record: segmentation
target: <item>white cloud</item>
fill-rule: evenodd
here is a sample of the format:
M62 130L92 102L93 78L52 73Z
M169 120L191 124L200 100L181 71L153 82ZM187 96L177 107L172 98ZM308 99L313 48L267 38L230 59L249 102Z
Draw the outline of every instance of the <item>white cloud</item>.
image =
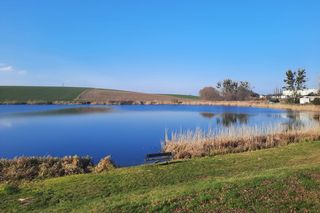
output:
M23 75L27 73L27 71L26 70L22 70L14 68L12 65L8 65L3 63L0 63L0 74L1 72L4 73L16 73L20 75Z
M13 72L14 71L13 67L9 65L10 66L0 66L0 71L3 72Z

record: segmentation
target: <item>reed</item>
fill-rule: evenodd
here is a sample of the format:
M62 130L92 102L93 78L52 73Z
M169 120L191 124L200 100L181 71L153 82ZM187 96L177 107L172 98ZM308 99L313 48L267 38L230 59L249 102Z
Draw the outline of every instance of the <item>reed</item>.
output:
M281 109L286 110L301 111L316 112L320 112L320 106L318 105L307 104L305 105L296 104L276 103L268 103L264 101L202 101L204 100L199 101L195 100L196 101L184 101L180 104L189 105L199 105L220 106L230 106L251 107L266 108Z
M163 151L173 153L175 159L180 159L205 156L209 156L221 154L242 152L261 149L274 147L304 141L313 141L320 140L320 125L315 123L311 123L298 127L290 127L282 125L269 125L264 127L258 126L233 126L217 130L211 129L210 128L206 131L199 128L192 130L173 132L170 135L166 130L166 135L163 144Z
M35 179L41 179L54 177L58 177L76 174L97 173L106 172L116 167L110 156L108 156L100 160L100 161L96 166L94 165L91 157L87 156L83 157L75 156L66 156L61 158L48 156L46 157L19 157L12 159L0 159L0 182L10 182L29 181Z

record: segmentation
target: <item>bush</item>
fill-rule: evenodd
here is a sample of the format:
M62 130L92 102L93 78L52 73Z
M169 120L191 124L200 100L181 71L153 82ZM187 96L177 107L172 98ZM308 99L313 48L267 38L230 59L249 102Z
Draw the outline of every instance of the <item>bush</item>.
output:
M95 172L98 173L104 172L114 169L116 167L114 163L111 159L111 156L108 156L104 158L100 160L100 161L95 168Z
M281 101L277 98L271 98L270 97L269 102L274 103L279 103Z
M201 99L206 100L210 100L214 101L217 100L221 100L221 98L220 94L218 90L212 87L206 87L204 88L199 91L199 95Z
M312 104L316 105L320 105L320 98L315 98L313 102L312 100Z
M108 156L100 160L100 161L95 167L93 164L92 158L88 156L84 157L74 156L68 156L63 158L51 157L21 157L10 160L6 159L0 159L0 182L9 182L15 184L22 180L32 180L38 178L43 178L58 177L67 175L80 174L90 173L94 172L98 173L108 171L116 168L115 163L111 160L111 156ZM15 190L12 184L7 186L8 193L12 192Z
M0 159L0 181L8 181L31 180L37 178L57 177L66 175L87 173L91 172L93 165L92 158L88 157L69 156L69 157L60 158L48 157L21 157L10 160L4 159Z
M299 104L300 102L299 98L289 98L285 101L289 104Z

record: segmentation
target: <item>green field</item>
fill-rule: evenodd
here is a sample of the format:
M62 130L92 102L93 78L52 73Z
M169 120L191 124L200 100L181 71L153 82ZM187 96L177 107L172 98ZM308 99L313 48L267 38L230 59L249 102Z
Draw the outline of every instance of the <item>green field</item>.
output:
M163 95L172 96L177 98L181 98L188 99L196 100L200 99L199 96L189 95L174 94L161 94Z
M29 86L0 86L0 103L10 103L14 104L25 103L40 103L45 104L55 102L65 102L82 101L77 99L80 94L87 90L93 88L73 87L51 87ZM145 95L153 96L151 94L135 93L128 91L117 90L111 89L99 89L104 91L109 98L114 96L116 100L118 94L113 92L123 92L127 93L132 96L124 97L125 99L129 97L135 99L139 100L139 98L143 99ZM194 100L199 99L199 97L190 95L168 94L166 95L178 98L190 99Z
M72 101L76 99L82 92L86 90L86 88L70 87L41 87L19 86L0 86L0 102L10 102L21 103L33 101L36 102L42 102L47 103L45 102L60 101Z
M281 147L244 153L194 159L183 161L177 161L168 165L154 165L115 169L107 173L79 175L37 181L23 184L19 189L12 188L0 183L0 211L5 212L149 212L242 212L246 211L255 212L303 212L307 210L315 212L320 209L320 142L308 142ZM28 200L23 204L17 200L22 198Z

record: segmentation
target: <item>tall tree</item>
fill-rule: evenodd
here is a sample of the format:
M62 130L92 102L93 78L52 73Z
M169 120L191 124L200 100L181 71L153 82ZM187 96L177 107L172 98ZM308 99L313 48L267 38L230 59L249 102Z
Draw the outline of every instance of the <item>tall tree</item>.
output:
M288 70L286 73L286 78L284 79L285 85L283 88L287 90L294 91L295 91L296 73L291 71L292 70Z
M294 102L298 102L298 95L299 97L298 91L306 88L306 83L307 79L306 77L306 73L305 69L298 69L298 71L297 72L293 72L290 70L289 69L286 73L286 78L284 79L285 85L283 88L292 92L292 95Z
M295 82L296 90L301 90L306 89L306 81L307 81L306 77L306 73L305 69L298 69L297 73L296 74L296 80Z

